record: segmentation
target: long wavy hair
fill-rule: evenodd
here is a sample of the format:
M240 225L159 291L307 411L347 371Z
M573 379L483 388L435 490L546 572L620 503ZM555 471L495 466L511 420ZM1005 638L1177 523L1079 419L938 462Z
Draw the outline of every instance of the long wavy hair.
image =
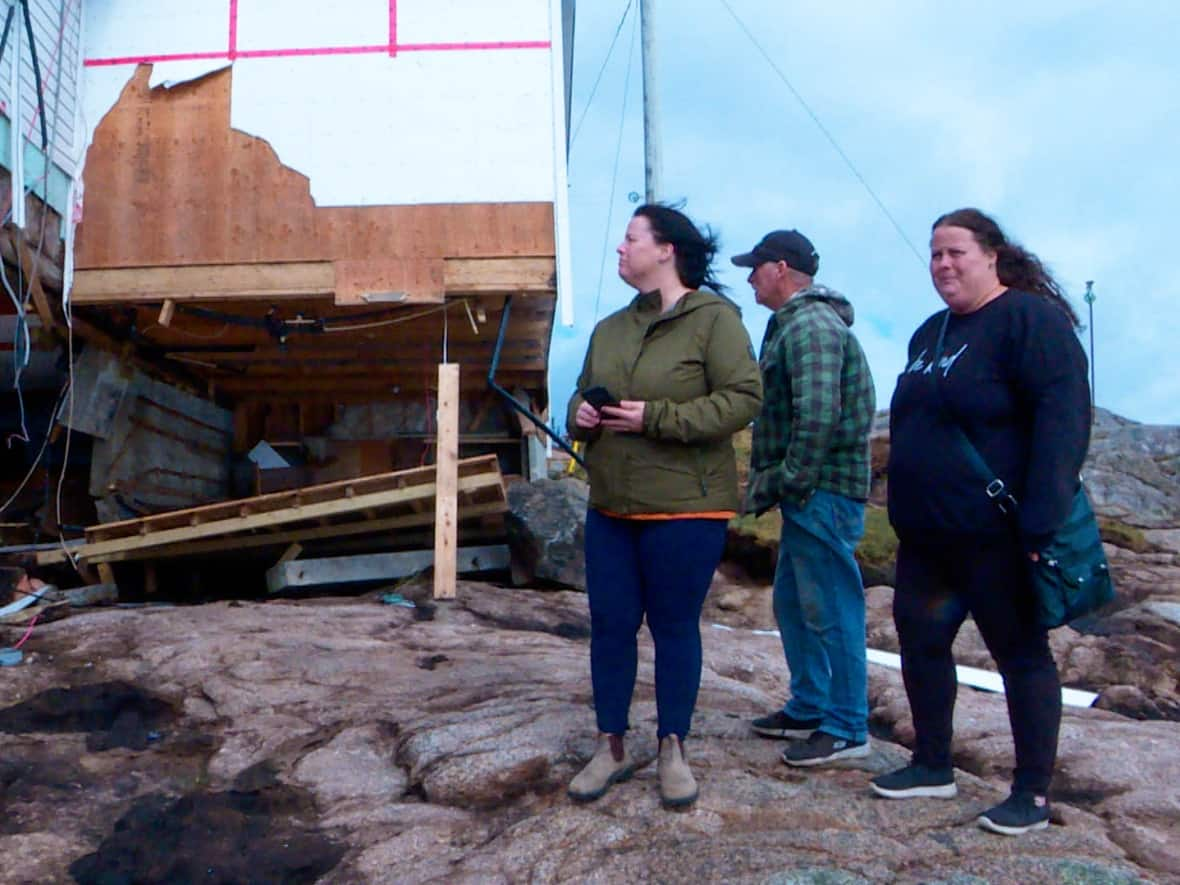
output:
M712 263L719 249L719 240L713 230L706 226L703 232L679 209L660 203L648 203L638 207L632 215L648 219L656 243L673 245L677 275L683 285L693 290L706 287L720 294L725 293L725 288L718 280Z
M1006 286L1030 292L1046 298L1065 312L1076 329L1080 326L1080 319L1069 302L1064 290L1037 256L1009 239L995 220L978 209L967 207L949 212L939 217L932 225L932 231L940 227L953 226L969 230L980 247L997 255L996 269L1000 282Z

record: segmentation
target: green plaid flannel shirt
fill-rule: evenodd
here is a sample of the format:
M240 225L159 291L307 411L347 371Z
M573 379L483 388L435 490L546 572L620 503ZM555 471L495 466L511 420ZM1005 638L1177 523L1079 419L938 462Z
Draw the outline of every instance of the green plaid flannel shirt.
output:
M750 473L744 511L760 513L786 500L802 506L817 489L860 500L867 498L870 480L869 435L875 410L875 389L865 354L851 330L853 307L841 294L818 284L796 294L769 319L759 356L764 388L763 407L753 429Z

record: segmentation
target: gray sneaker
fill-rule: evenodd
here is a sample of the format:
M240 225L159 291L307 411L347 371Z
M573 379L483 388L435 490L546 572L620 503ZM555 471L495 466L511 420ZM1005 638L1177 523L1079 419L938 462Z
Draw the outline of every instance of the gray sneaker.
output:
M765 737L783 739L807 739L821 724L821 719L797 719L780 710L768 715L753 720L751 726L756 733Z
M868 756L871 751L867 741L855 741L838 737L818 729L807 740L792 742L782 754L783 761L788 765L799 767L817 766L844 759L861 758Z
M952 798L958 795L953 770L949 768L944 769L932 768L919 763L911 763L903 768L874 778L870 782L871 789L878 795L889 799L926 798Z

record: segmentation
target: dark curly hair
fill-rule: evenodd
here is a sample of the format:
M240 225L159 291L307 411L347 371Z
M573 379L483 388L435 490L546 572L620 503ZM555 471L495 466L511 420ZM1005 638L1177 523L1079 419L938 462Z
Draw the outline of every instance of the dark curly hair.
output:
M712 265L719 248L719 240L713 230L706 226L703 232L679 209L660 203L650 203L639 206L633 216L647 218L656 243L673 245L677 275L683 285L691 289L706 287L720 294L725 292L725 288L718 280Z
M1064 290L1037 256L1008 238L995 220L978 209L968 207L955 210L939 217L932 226L932 231L940 227L951 226L967 229L982 248L995 253L997 257L996 268L1000 282L1006 286L1030 292L1046 298L1064 311L1076 329L1080 326L1079 317L1069 303Z

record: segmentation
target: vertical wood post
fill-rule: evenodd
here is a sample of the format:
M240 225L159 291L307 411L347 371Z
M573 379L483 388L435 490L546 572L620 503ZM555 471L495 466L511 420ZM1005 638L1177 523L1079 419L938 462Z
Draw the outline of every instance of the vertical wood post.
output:
M456 593L457 547L457 474L459 427L459 365L452 363L439 364L437 414L435 534L434 577L434 599L453 599Z

